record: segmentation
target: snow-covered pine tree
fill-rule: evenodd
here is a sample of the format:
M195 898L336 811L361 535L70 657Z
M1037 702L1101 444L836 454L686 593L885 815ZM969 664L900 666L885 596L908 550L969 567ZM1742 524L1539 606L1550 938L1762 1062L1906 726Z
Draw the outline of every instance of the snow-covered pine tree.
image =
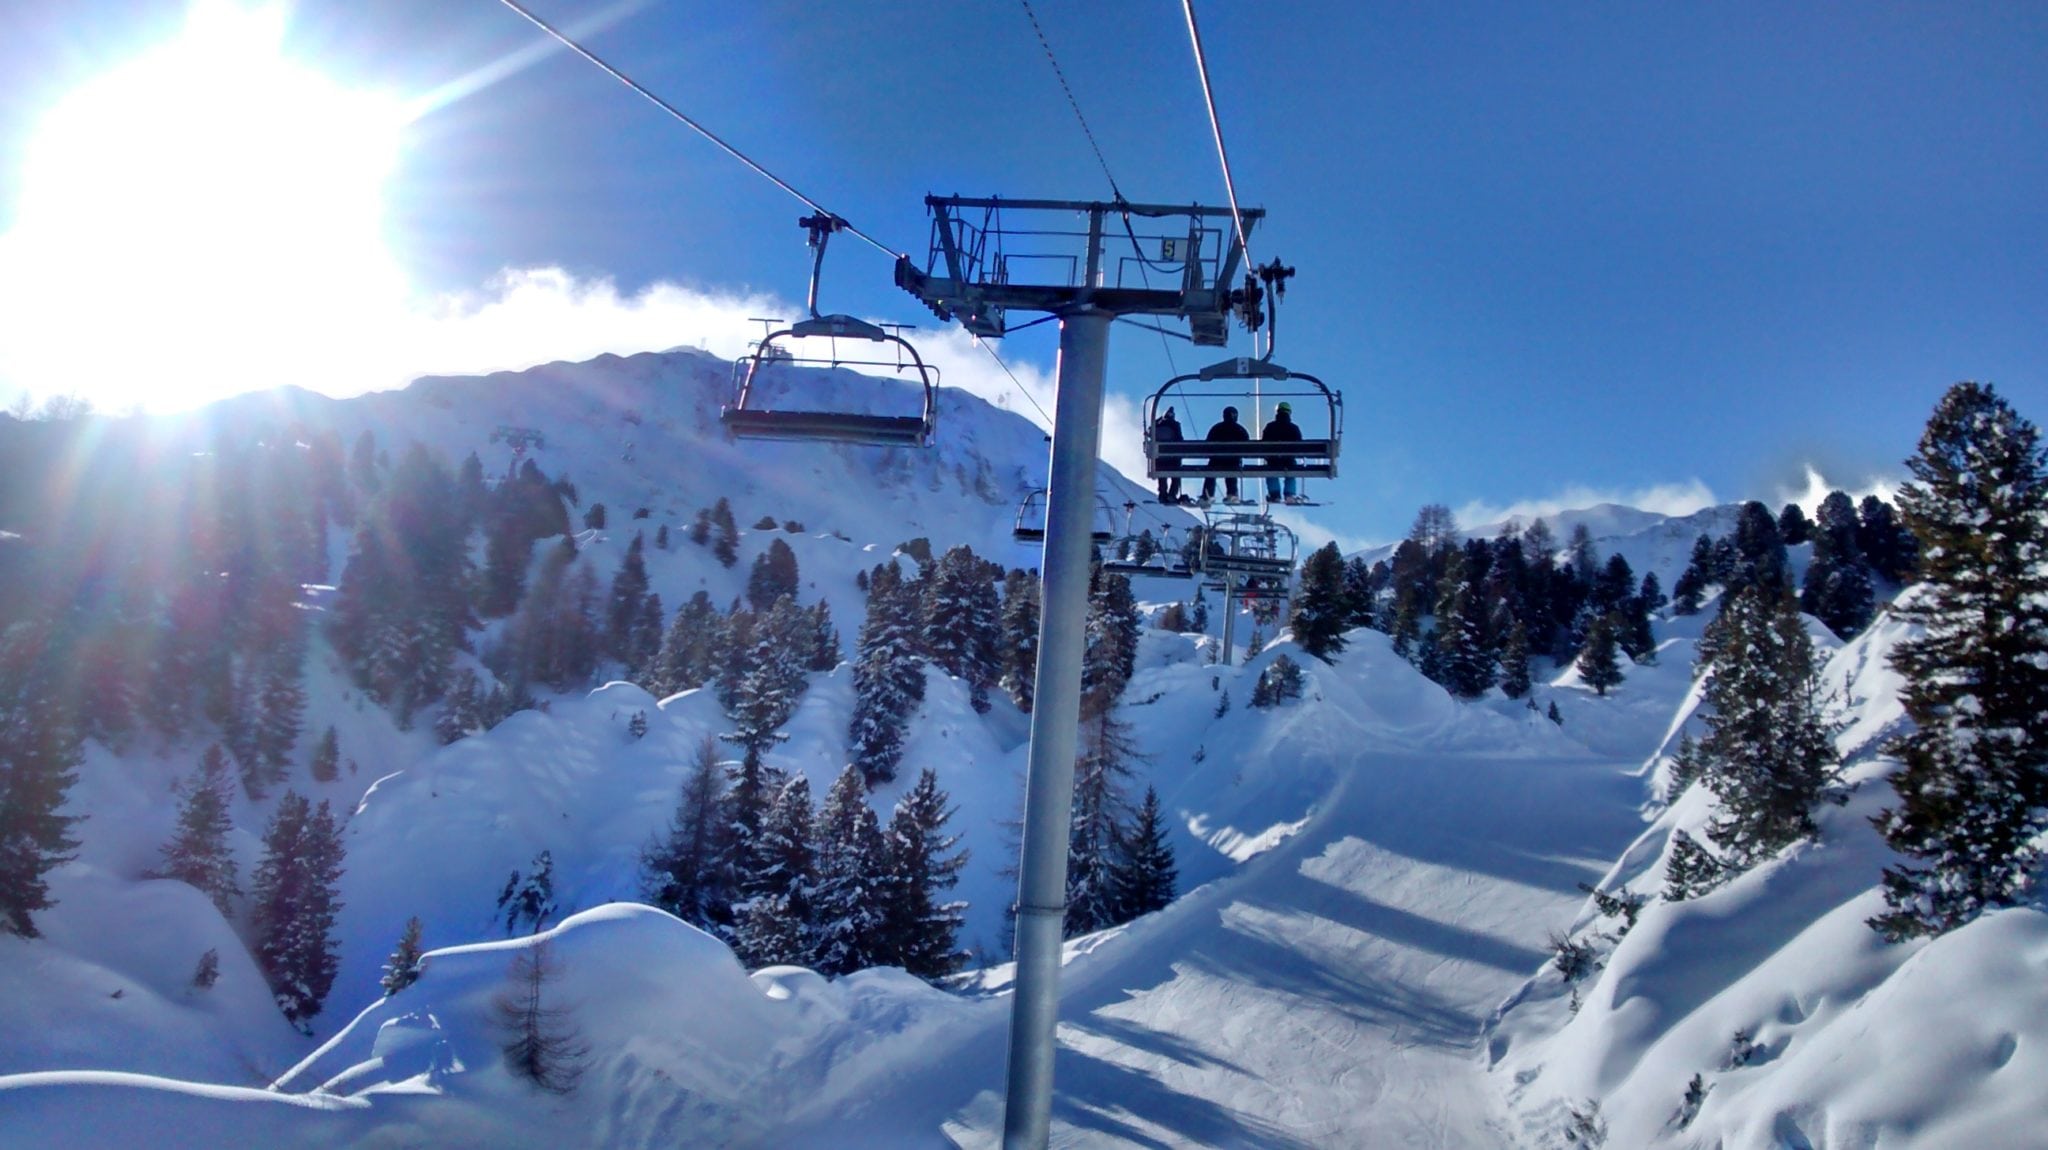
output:
M1071 813L1067 875L1067 909L1063 933L1069 938L1117 925L1121 908L1117 876L1122 841L1129 814L1129 800L1125 789L1138 756L1129 725L1114 717L1114 698L1101 691L1084 698Z
M308 1021L319 1013L339 967L333 934L339 904L338 887L344 852L338 824L325 800L315 808L295 791L286 790L264 834L264 854L253 879L251 928L256 942L256 958L284 1016L302 1031L309 1030Z
M1854 505L1844 491L1830 491L1819 507L1812 533L1812 557L1802 584L1800 603L1802 609L1818 618L1838 636L1847 639L1863 629L1870 620L1875 600L1869 570L1858 543L1859 520Z
M660 648L651 666L643 670L643 686L659 698L699 687L711 678L712 668L710 654L718 624L718 613L707 592L699 590L673 617L662 637Z
M973 709L984 713L989 709L988 688L1001 677L1002 610L994 580L997 569L963 544L947 550L938 560L929 579L925 580L921 620L924 646L935 666L968 684Z
M1166 828L1155 787L1148 785L1134 823L1122 838L1120 858L1116 876L1119 898L1119 919L1127 921L1163 908L1171 903L1176 893L1177 867L1173 851L1166 837Z
M1674 832L1670 857L1667 863L1663 897L1669 901L1682 901L1710 891L1719 884L1725 872L1724 865L1684 830Z
M1789 581L1785 544L1778 532L1776 519L1762 502L1752 500L1744 503L1739 510L1731 540L1735 555L1734 567L1723 581L1727 592L1731 595L1742 587L1758 582L1774 593Z
M816 878L811 897L812 936L808 947L816 970L832 978L877 964L883 952L884 924L881 891L886 849L877 818L866 802L866 786L861 770L851 764L838 776L818 812L812 835Z
M1135 671L1136 649L1142 626L1128 577L1103 573L1098 567L1093 574L1086 626L1087 646L1083 664L1081 689L1084 695L1105 690L1110 700L1119 697Z
M1721 813L1709 829L1710 839L1740 865L1752 864L1817 831L1810 812L1827 794L1839 768L1831 729L1822 716L1816 655L1790 590L1782 584L1751 583L1736 592L1700 641L1707 733L1698 746L1703 779L1719 799Z
M923 660L917 653L916 588L905 583L895 562L877 565L870 578L866 619L863 624L854 670L855 706L849 731L854 763L872 784L892 779L902 754L904 731L909 715L924 696Z
M755 611L766 611L779 597L797 598L801 585L798 561L793 551L784 540L777 538L771 541L765 551L757 555L751 567L745 590L747 602Z
M1448 552L1439 584L1440 596L1435 605L1436 627L1434 634L1436 654L1432 661L1434 679L1459 698L1472 699L1484 694L1493 682L1498 659L1485 629L1486 617L1463 550Z
M1345 585L1345 563L1336 543L1332 541L1311 554L1302 564L1300 592L1296 599L1290 626L1297 643L1310 655L1327 662L1344 650L1346 643L1343 632L1350 624L1351 611Z
M1905 678L1904 707L1916 726L1888 748L1903 764L1891 780L1899 802L1876 820L1889 845L1913 862L1885 869L1886 912L1870 923L1890 940L1944 933L1995 907L2019 903L2041 888L2044 841L2048 841L2048 471L2038 430L1990 386L1967 382L1954 385L1940 400L1908 465L1915 479L1899 493L1901 512L1919 543L1922 590L1901 600L1897 612L1925 630L1897 647L1891 663Z
M1033 704L1039 619L1039 586L1036 578L1021 570L1012 570L1005 577L1000 621L1002 659L999 683L1021 710L1029 714ZM1197 613L1202 613L1198 590Z
M225 916L232 914L235 899L241 896L237 868L226 836L233 826L230 810L232 784L225 754L218 743L207 746L195 771L182 784L176 832L163 849L162 876L185 881L208 896Z
M421 943L423 924L416 915L408 920L397 944L384 965L380 984L387 998L417 982L421 974L423 953Z
M649 591L649 577L645 566L643 533L636 532L610 585L605 618L606 652L630 671L636 666L637 646L635 642L645 599Z
M787 739L779 730L794 711L809 683L805 665L814 651L815 633L808 615L787 595L778 598L768 610L756 617L747 637L747 646L736 666L742 669L725 705L735 730L726 738L744 748L749 758L757 760L769 748Z
M551 851L544 849L533 858L529 873L522 879L516 868L497 901L497 907L505 912L506 931L509 936L523 923L530 928L529 933L538 933L555 911L552 877L553 867Z
M1381 630L1384 625L1380 620L1377 605L1378 580L1374 578L1373 569L1362 557L1355 557L1345 562L1342 584L1345 609L1344 626L1348 628L1361 627Z
M666 832L643 848L640 861L642 893L648 902L691 924L718 934L729 925L732 896L721 861L725 856L724 772L720 764L717 739L707 735L698 745L681 786L678 804Z
M1609 689L1625 681L1620 665L1617 635L1619 628L1614 615L1602 615L1593 621L1589 628L1585 644L1578 657L1576 665L1584 681L1595 688L1597 694L1604 697Z
M815 672L831 672L838 666L842 657L839 634L833 622L828 602L821 599L808 610L813 642L809 657L805 664L805 670Z
M283 782L287 776L292 752L301 731L306 696L303 684L302 652L295 645L269 661L264 676L262 693L255 724L255 744L265 785Z
M1526 628L1517 618L1509 629L1498 659L1499 669L1499 684L1504 694L1511 699L1521 699L1529 693L1531 686L1529 662L1529 646Z
M922 978L936 979L957 971L967 955L956 947L967 904L959 900L942 901L942 892L955 886L968 857L966 851L953 851L961 836L943 830L954 812L932 769L925 767L915 785L897 803L886 832L882 961Z
M734 948L743 963L751 967L781 964L810 965L811 889L814 881L813 812L808 781L799 773L782 786L749 846L746 870L747 899L739 912Z
M1858 506L1858 544L1874 574L1895 585L1902 586L1912 578L1917 565L1918 544L1913 535L1899 521L1891 505L1873 494L1864 497Z

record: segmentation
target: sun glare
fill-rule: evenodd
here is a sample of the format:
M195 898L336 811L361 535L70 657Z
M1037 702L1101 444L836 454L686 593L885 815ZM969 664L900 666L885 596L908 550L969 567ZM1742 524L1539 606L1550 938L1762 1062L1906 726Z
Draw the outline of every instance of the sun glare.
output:
M405 285L382 237L383 188L397 157L406 109L397 99L351 90L282 54L284 10L199 0L180 37L77 89L47 114L29 148L20 210L0 249L0 298L10 334L0 342L0 382L46 394L77 393L105 408L179 409L251 387L339 382L365 367L365 336L389 328L404 303Z

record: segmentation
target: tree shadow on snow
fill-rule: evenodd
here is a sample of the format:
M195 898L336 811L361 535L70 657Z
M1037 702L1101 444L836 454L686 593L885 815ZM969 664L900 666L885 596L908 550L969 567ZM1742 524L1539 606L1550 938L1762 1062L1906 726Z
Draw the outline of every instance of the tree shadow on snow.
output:
M1261 1118L1245 1114L1207 1098L1176 1091L1143 1071L1091 1056L1062 1045L1056 1055L1055 1074L1058 1085L1053 1105L1054 1123L1140 1147L1159 1148L1189 1144L1214 1147L1258 1147L1276 1150L1314 1150L1314 1145ZM1171 1133L1175 1141L1165 1141L1141 1128L1132 1118ZM1091 1138L1082 1145L1097 1144Z

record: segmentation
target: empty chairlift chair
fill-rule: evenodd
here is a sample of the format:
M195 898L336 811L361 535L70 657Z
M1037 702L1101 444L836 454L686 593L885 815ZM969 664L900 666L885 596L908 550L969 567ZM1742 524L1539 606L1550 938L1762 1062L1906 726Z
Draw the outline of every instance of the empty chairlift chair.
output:
M735 362L735 397L720 415L730 435L744 439L821 441L896 447L929 447L934 439L938 371L926 364L906 339L877 325L846 315L819 315L816 308L818 277L828 236L845 225L839 218L817 215L799 221L809 230L815 257L808 302L811 317L763 337L750 354ZM848 368L873 376L882 368L917 385L901 412L848 411L800 404L807 383L815 381L818 369ZM877 392L898 390L877 384Z
M1020 504L1013 530L1013 536L1017 541L1042 544L1046 540L1047 489L1035 488L1028 492ZM1095 516L1091 528L1091 540L1097 544L1109 544L1118 537L1112 525L1111 510L1106 500L1097 495Z

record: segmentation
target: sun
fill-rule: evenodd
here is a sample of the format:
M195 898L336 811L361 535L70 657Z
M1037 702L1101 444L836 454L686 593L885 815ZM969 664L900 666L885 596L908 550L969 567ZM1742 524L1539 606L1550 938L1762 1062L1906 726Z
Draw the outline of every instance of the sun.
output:
M0 341L0 380L44 394L76 393L106 409L178 410L244 389L289 383L329 385L362 361L364 341L402 307L406 284L382 236L384 187L399 155L407 107L395 98L349 89L283 54L284 10L197 0L179 37L74 90L45 115L30 145L14 228L0 241L0 316L10 334Z

